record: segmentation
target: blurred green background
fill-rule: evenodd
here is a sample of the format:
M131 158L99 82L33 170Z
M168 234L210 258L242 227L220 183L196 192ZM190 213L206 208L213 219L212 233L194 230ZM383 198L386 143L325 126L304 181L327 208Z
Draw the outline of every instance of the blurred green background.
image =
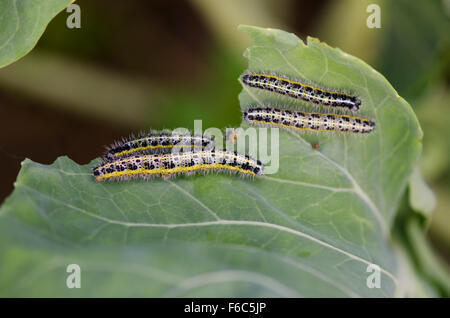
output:
M443 258L450 262L450 124L446 122L450 117L450 0L410 1L406 0L386 1L341 0L337 1L261 0L121 1L93 0L77 0L81 9L81 29L66 28L67 12L63 11L53 20L33 51L21 60L0 70L0 127L0 166L2 170L0 185L1 203L11 192L22 160L26 157L41 163L52 163L59 155L66 155L83 165L101 154L105 145L133 131L182 127L193 128L194 119L203 119L203 127L232 127L241 123L238 96L241 89L237 79L247 65L242 53L249 44L247 36L236 29L239 23L287 30L304 39L310 35L360 58L382 73L415 110L424 131L424 149L420 164L422 173L437 195L437 208L426 225L428 238ZM381 8L381 29L369 29L366 25L367 5L376 2Z

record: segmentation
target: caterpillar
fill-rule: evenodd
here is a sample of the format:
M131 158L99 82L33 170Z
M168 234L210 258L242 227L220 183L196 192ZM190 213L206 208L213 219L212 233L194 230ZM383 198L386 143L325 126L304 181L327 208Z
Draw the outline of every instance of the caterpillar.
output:
M103 163L93 169L93 174L98 182L113 180L124 180L140 178L146 179L156 177L168 178L183 174L190 175L200 172L206 173L210 171L236 173L242 176L262 176L264 167L259 160L252 159L247 155L220 150L204 150L197 152L190 152L147 155L149 154L131 156Z
M334 132L353 133L366 134L372 132L375 127L375 122L369 119L347 115L331 113L319 113L300 111L296 111L288 109L283 109L267 106L256 106L246 109L243 113L243 117L246 122L253 123L280 127L287 129L322 132Z
M214 141L209 137L202 135L178 134L167 132L157 133L155 132L146 134L142 133L137 136L132 135L129 137L115 143L108 147L103 159L109 161L141 153L168 153L175 149L182 151L184 149L190 150L195 149L212 149L214 146Z
M340 107L348 109L355 112L359 110L361 106L361 100L358 98L344 92L334 91L318 87L295 80L288 79L286 76L280 76L271 74L259 73L253 73L247 72L242 75L242 82L246 85L257 88L274 92L294 98L321 105L335 107Z

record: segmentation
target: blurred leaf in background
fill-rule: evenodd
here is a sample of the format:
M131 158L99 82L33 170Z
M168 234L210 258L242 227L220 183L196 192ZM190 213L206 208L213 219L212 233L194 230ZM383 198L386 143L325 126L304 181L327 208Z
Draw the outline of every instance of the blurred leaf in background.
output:
M386 30L380 42L381 51L374 62L377 67L392 83L399 93L407 99L415 109L424 131L424 149L419 165L425 179L437 193L437 208L433 214L429 214L429 219L425 228L433 240L438 251L450 262L450 241L447 234L450 228L450 205L448 201L450 190L450 143L449 139L450 133L449 127L446 122L450 115L450 92L449 88L450 78L450 39L448 35L450 30L450 13L448 1L436 0L412 3L403 0L385 2L389 17L385 24Z
M39 0L41 1L25 0L20 1L14 0L2 0L0 3L0 68L5 66L17 60L27 54L35 45L41 36L50 20L63 9L74 0Z
M385 24L386 31L381 42L381 50L375 62L380 72L386 76L401 95L412 103L434 87L449 78L450 70L450 14L445 0L415 1L400 0L398 1L387 1L385 6L388 17Z

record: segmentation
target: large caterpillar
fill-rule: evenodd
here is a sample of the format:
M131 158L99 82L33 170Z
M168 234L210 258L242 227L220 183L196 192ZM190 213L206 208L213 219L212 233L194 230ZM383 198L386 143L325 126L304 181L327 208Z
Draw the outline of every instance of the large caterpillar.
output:
M167 153L175 149L182 151L182 150L186 150L190 151L194 149L204 150L207 149L212 149L214 146L214 141L209 137L202 135L180 134L165 132L155 133L142 134L136 136L132 135L128 138L116 142L109 147L103 157L106 160L113 160L137 154L154 153Z
M301 82L301 81L289 79L285 76L280 76L271 74L259 73L253 73L247 72L242 75L242 82L246 85L253 87L278 93L284 95L321 105L335 107L341 107L346 108L352 111L358 111L361 105L361 101L359 98L343 92L329 90Z
M366 134L372 132L375 127L375 122L369 119L347 115L331 113L317 113L301 111L297 111L267 106L255 106L244 110L243 117L246 122L274 126L288 129L321 132L338 132L349 133Z
M189 175L200 172L205 173L211 171L237 173L242 176L262 176L264 167L259 160L252 159L248 155L244 155L234 152L210 150L205 151L146 155L139 155L118 159L113 161L105 162L93 169L93 173L97 181L118 180L123 180L139 178L147 179L154 177L159 177L168 178L182 174Z

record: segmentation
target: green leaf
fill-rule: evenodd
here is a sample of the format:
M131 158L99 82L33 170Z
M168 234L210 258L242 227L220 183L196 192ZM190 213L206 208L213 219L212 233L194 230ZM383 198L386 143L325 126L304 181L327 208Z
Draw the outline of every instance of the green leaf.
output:
M429 283L434 284L435 288L440 291L441 297L450 297L450 269L447 263L436 254L429 241L429 239L423 229L422 221L417 218L410 218L408 223L406 225L406 235L407 235L412 248L412 254L417 264L418 269L422 272L422 276L427 278Z
M224 175L184 177L173 180L136 181L99 184L95 182L90 170L100 161L81 166L63 156L50 165L42 165L25 159L13 191L0 210L0 258L7 264L0 271L1 295L30 296L45 292L49 296L70 295L63 283L67 274L64 269L70 262L85 268L85 283L100 287L99 293L83 287L71 295L145 296L335 296L364 297L403 296L405 289L398 275L400 271L389 234L393 217L420 151L422 134L416 118L408 105L381 75L359 60L309 37L307 45L293 35L282 31L244 26L243 30L250 34L254 42L245 54L249 59L249 69L270 71L357 93L363 100L361 115L373 117L377 123L376 131L368 137L336 135L307 135L280 131L280 155L279 172L254 180ZM242 107L256 103L286 103L294 107L315 108L245 87L240 97ZM381 268L381 288L367 288L368 266L373 263ZM17 287L15 283L25 273L31 273L23 279L27 284ZM320 142L320 149L311 148L313 142Z
M427 219L429 217L436 207L436 197L431 189L424 180L419 168L417 166L414 170L409 182L409 199L411 206L413 210L424 215Z
M44 31L49 22L62 10L75 0L2 0L0 3L0 68L12 63L27 54L34 47ZM66 27L65 25L60 27Z

